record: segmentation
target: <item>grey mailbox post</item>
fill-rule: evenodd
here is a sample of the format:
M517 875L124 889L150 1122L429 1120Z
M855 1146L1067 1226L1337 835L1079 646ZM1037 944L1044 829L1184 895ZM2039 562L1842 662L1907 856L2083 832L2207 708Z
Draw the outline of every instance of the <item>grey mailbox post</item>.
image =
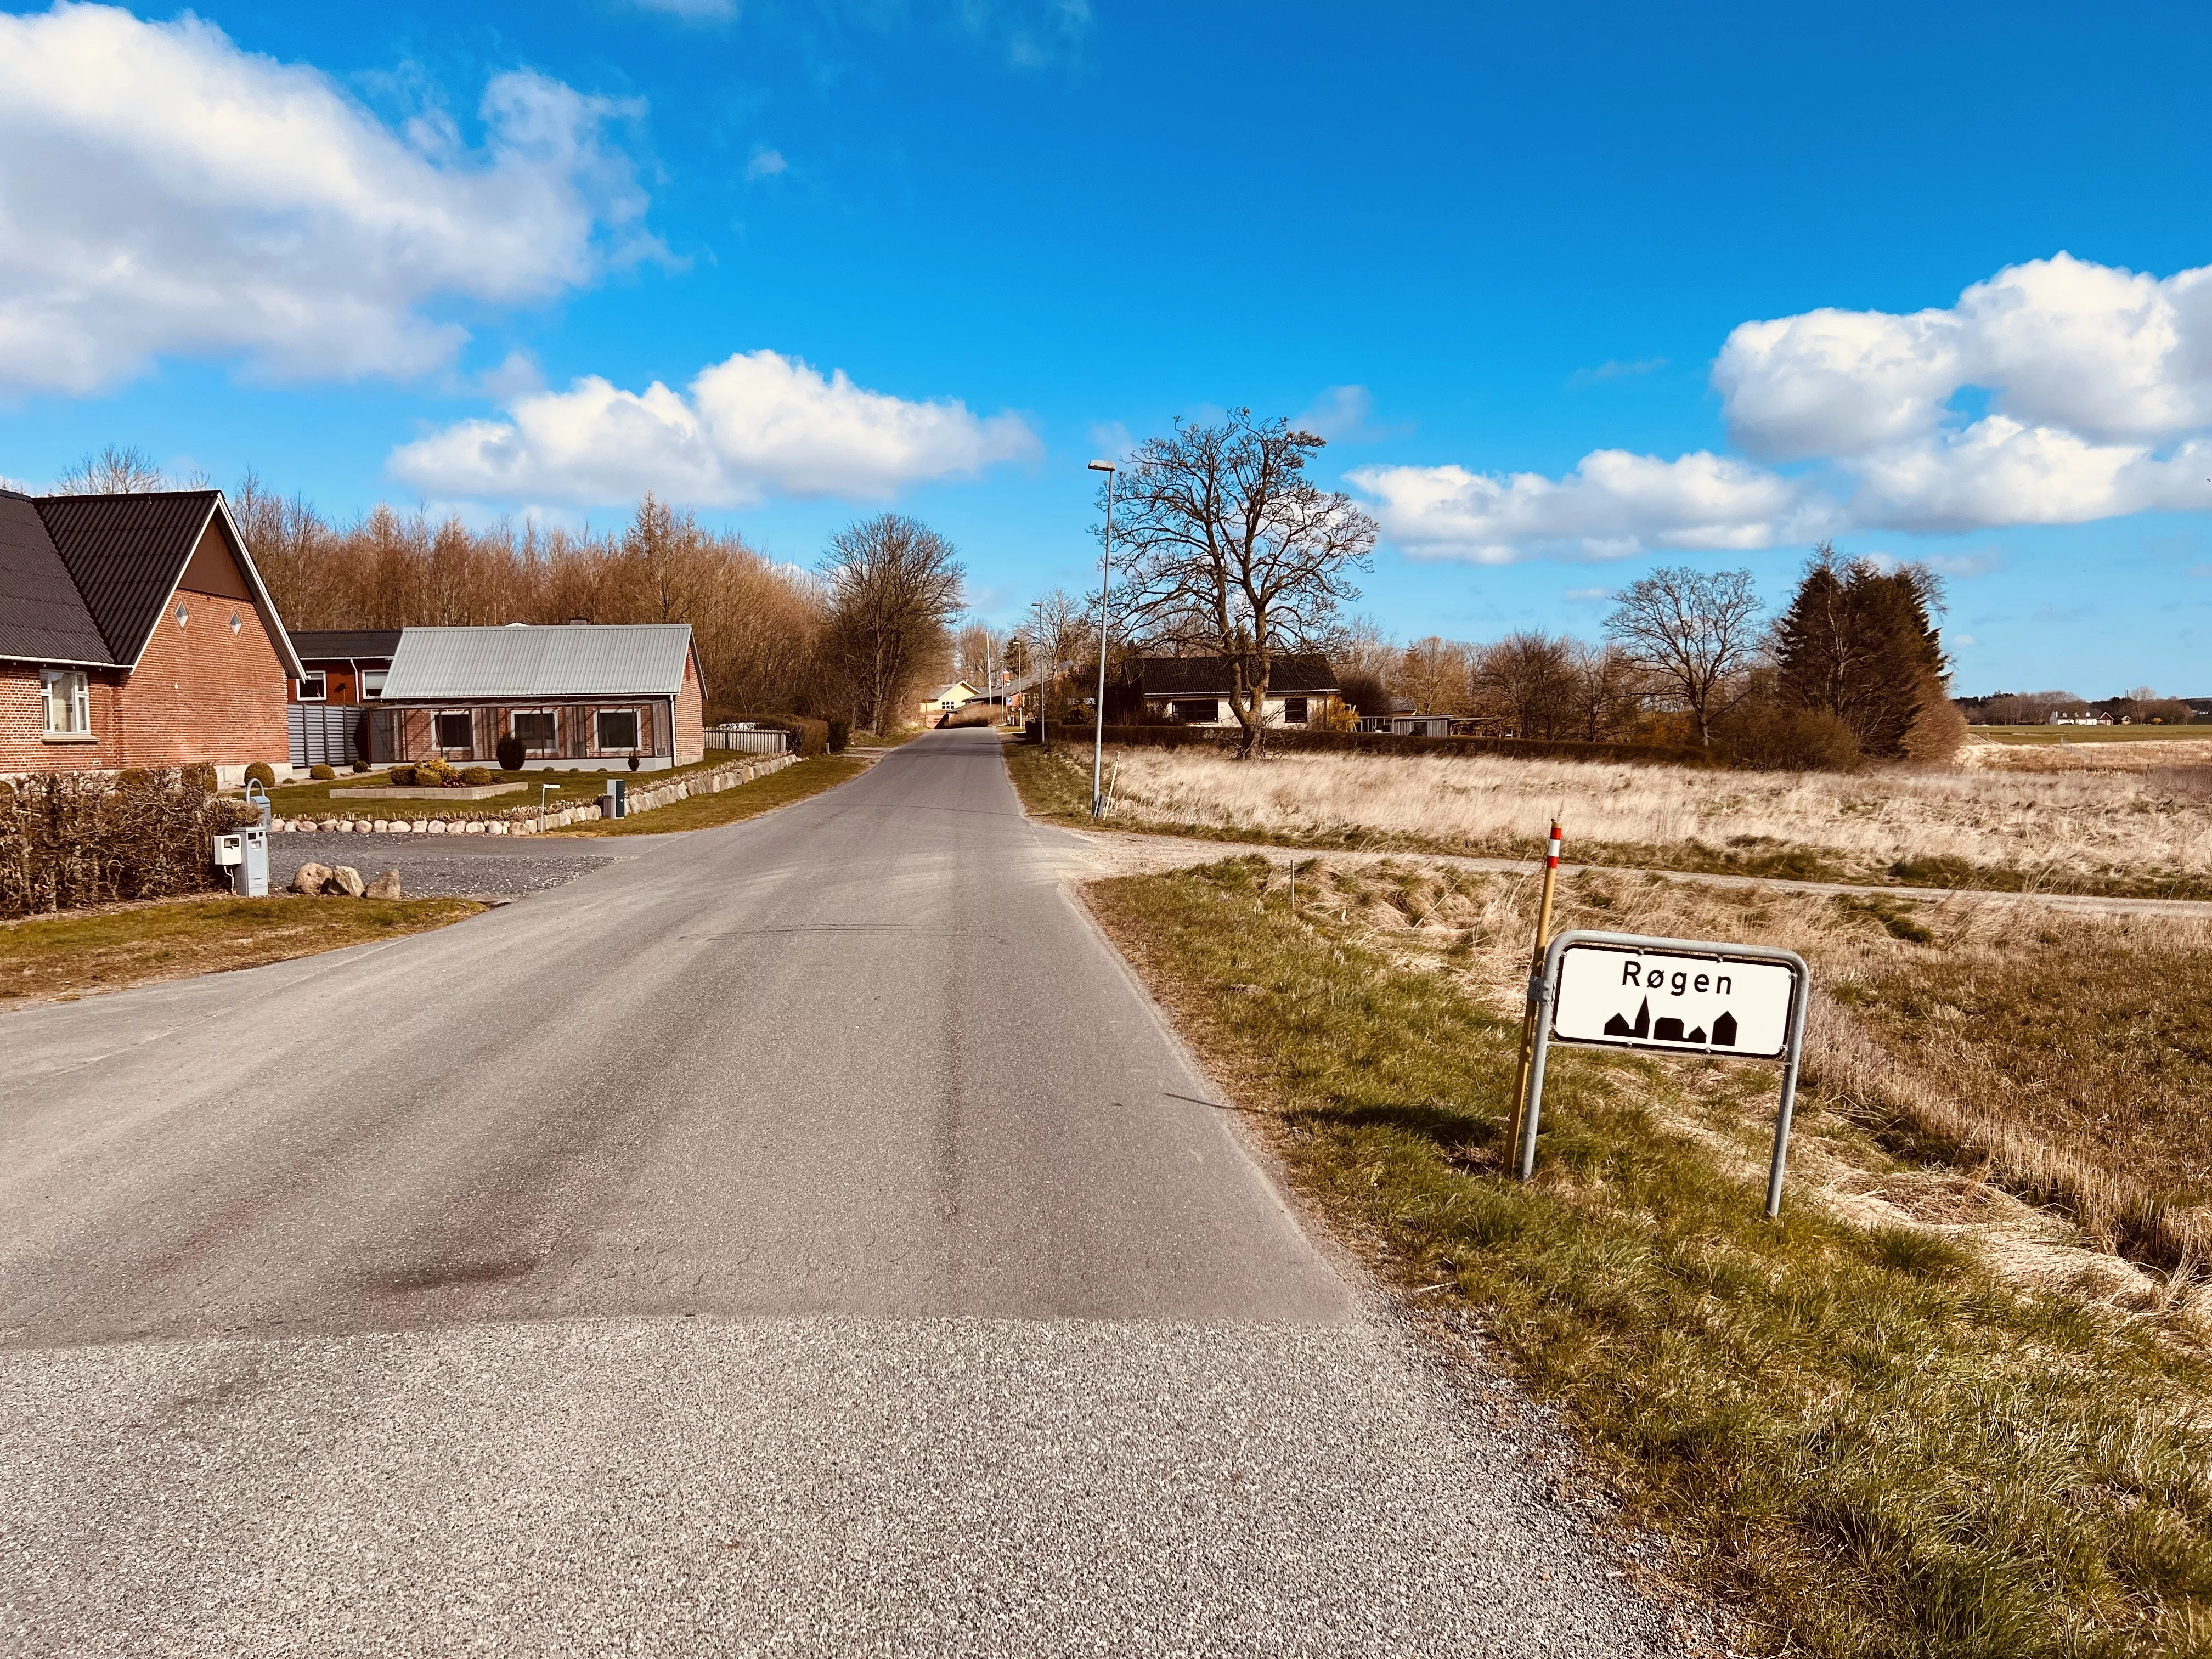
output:
M215 836L213 845L214 863L228 872L234 892L238 896L267 896L269 890L268 830L261 826L250 826L240 830Z
M1808 966L1796 953L1776 948L1573 930L1552 940L1532 990L1535 1030L1518 1161L1519 1178L1532 1177L1547 1051L1552 1042L1733 1058L1782 1060L1784 1073L1765 1205L1767 1217L1778 1217L1810 985Z

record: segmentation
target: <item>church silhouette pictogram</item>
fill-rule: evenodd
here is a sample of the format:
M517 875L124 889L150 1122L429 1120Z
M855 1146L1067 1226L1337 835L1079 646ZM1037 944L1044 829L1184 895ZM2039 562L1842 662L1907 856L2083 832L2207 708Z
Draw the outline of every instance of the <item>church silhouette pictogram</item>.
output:
M1686 1033L1681 1018L1664 1016L1654 1022L1650 1017L1648 996L1641 1003L1632 1023L1618 1013L1609 1018L1602 1028L1604 1036L1638 1040L1705 1044L1709 1040L1703 1026L1691 1028ZM1738 1024L1731 1012L1723 1012L1714 1022L1710 1041L1712 1047L1734 1047L1736 1042Z

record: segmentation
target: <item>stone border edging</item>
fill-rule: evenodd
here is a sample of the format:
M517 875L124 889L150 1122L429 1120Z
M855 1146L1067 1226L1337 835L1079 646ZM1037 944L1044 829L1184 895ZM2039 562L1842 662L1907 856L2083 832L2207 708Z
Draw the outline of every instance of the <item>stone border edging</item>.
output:
M530 836L538 833L538 813L535 806L511 808L496 813L455 815L431 818L349 817L276 818L270 829L277 833L322 833ZM763 777L793 763L799 757L787 754L775 757L750 757L678 779L657 787L629 791L625 815L631 816L699 794L714 793ZM549 810L544 819L548 830L600 818L602 809L594 803Z

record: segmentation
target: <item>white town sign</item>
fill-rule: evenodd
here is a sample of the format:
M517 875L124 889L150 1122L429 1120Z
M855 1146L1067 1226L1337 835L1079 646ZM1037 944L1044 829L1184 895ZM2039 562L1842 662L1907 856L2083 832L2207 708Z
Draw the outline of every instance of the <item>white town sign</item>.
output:
M1678 952L1655 944L1638 947L1577 943L1561 952L1551 1030L1555 1040L1659 1050L1691 1050L1743 1058L1781 1058L1787 1049L1799 974L1785 963L1716 957L1713 946L1695 953Z
M1784 1063L1765 1211L1771 1218L1778 1213L1809 992L1809 970L1796 953L1771 947L1572 930L1551 939L1528 985L1529 1060L1523 1097L1515 1103L1520 1120L1516 1158L1521 1180L1533 1177L1549 1047L1553 1042L1754 1060L1780 1060Z

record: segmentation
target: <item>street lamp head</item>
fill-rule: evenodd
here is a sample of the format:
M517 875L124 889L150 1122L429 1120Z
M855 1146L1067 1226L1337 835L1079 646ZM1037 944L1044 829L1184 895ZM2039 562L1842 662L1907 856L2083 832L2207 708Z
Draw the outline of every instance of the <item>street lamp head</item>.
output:
M1093 459L1088 463L1088 470L1097 471L1112 473L1116 471L1115 463L1103 459Z

